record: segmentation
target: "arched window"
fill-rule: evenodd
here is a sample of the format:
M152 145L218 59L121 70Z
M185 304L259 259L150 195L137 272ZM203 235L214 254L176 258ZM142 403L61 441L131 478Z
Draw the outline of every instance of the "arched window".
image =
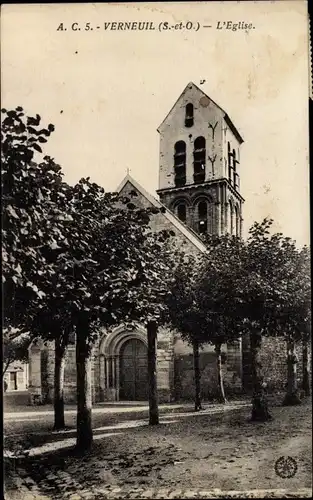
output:
M239 190L239 174L237 169L239 162L239 148L238 150L238 154L237 156L235 150L233 150L233 155L234 173L234 188L237 190Z
M239 209L237 205L235 208L235 233L237 237L240 237L240 220Z
M184 141L179 141L175 143L174 150L174 160L175 182L175 186L179 187L185 185L186 181L186 145Z
M228 142L228 175L229 181L232 185L232 167L233 169L232 160L232 156L230 142Z
M233 184L236 189L237 179L237 172L236 170L237 166L236 153L234 148L233 151Z
M213 233L213 204L209 200L205 199L200 199L196 205L195 210L195 224L196 222L195 228L198 233L202 234L206 233L211 234Z
M229 201L229 214L230 234L233 235L234 233L234 210L233 205L231 201Z
M195 139L194 144L194 183L201 183L205 181L205 177L206 155L206 142L204 137L200 136Z
M200 201L198 205L198 233L203 234L207 232L208 207L206 201Z
M186 222L187 210L186 204L184 202L180 202L176 207L176 212L177 216L182 222Z
M192 103L188 103L186 106L185 111L185 126L189 128L193 126L194 122L194 107Z

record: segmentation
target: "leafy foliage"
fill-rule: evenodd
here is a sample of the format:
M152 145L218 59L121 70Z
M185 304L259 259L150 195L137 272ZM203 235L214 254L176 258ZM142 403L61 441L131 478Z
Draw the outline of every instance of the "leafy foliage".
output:
M2 236L2 250L4 293L4 321L6 326L22 327L25 319L28 315L30 304L42 299L44 295L43 288L44 283L49 282L56 271L52 265L48 263L40 250L43 246L52 247L55 243L51 226L51 221L59 212L58 202L64 188L60 168L51 158L37 154L41 152L41 143L45 142L55 128L50 124L47 129L40 127L41 116L27 117L20 106L11 111L2 110L3 119L1 133L2 147L1 151L2 171L2 193L3 197L2 210L3 231Z
M41 157L41 145L55 128L50 124L47 129L40 129L40 116L26 117L21 107L13 111L3 110L2 150L3 170L2 177L4 200L3 208L4 232L3 245L5 297L5 323L29 330L45 340L57 340L60 345L66 345L70 335L75 329L78 391L78 444L89 447L92 439L90 398L91 388L87 366L90 361L90 352L100 326L107 328L123 323L148 322L152 319L160 319L166 309L162 300L166 290L165 282L169 269L163 249L170 235L166 230L152 235L149 226L150 218L157 210L137 207L129 196L120 197L117 193L107 193L88 178L82 179L73 187L63 182L61 170L51 157Z
M236 300L237 285L240 278L242 269L241 254L243 247L241 240L229 236L215 237L207 238L207 254L198 257L190 256L182 256L179 264L175 272L175 280L172 287L169 302L172 322L181 333L185 339L191 343L196 340L199 345L207 343L220 344L235 340L240 333L239 327L240 323L238 316Z
M91 325L112 326L117 323L148 320L152 316L160 317L163 309L160 298L167 288L159 286L166 273L165 260L161 258L163 245L170 235L163 230L157 235L150 234L149 225L150 217L156 209L144 209L136 207L131 196L120 198L117 193L107 193L88 178L82 179L74 186L67 185L62 179L61 168L48 156L40 157L41 147L55 128L50 124L47 129L40 127L40 116L26 117L22 108L11 111L3 110L2 146L3 220L4 224L3 241L3 277L5 284L5 323L29 328L50 339L62 331L68 331L82 315Z
M230 342L246 331L256 329L263 335L280 335L291 334L298 340L304 335L308 335L310 320L310 265L308 248L297 249L295 242L279 233L271 235L270 230L273 220L265 219L260 223L256 223L251 227L248 242L228 235L208 237L206 242L208 251L206 255L201 258L182 256L175 272L175 277L169 302L172 321L188 340L196 339L200 343Z
M264 219L263 223L255 223L250 230L250 235L247 243L244 261L245 273L242 277L238 295L241 315L250 327L258 329L264 335L292 335L295 340L299 340L302 335L307 335L310 321L310 293L309 252L307 248L297 249L295 242L279 233L270 235L270 229L273 223L272 219Z

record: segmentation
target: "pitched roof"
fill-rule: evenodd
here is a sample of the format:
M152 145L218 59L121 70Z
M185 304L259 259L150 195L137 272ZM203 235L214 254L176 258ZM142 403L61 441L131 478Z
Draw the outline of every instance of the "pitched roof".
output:
M158 133L160 128L167 119L170 114L175 107L178 101L191 85L199 91L202 95L206 97L217 107L221 110L224 115L224 118L227 124L234 134L239 142L243 144L244 141L242 137L230 118L229 116L224 109L220 106L200 88L192 82L189 82L188 84L178 98L160 125L157 129Z
M127 174L120 184L116 190L119 194L128 182L144 197L155 207L162 210L162 214L172 223L175 228L179 231L196 247L202 252L206 252L207 251L206 247L198 236L194 231L190 229L184 224L166 207L158 200L155 198L147 191L134 179L128 174Z

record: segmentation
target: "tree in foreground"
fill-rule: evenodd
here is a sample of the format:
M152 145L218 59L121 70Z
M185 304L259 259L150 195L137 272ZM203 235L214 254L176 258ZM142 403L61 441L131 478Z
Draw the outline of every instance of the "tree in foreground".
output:
M244 242L240 239L236 237L228 235L207 237L206 241L207 249L207 257L203 262L202 268L199 273L200 279L198 286L199 301L202 305L205 314L204 316L205 320L202 324L202 336L205 342L213 345L216 357L217 383L218 390L217 398L220 402L225 403L226 399L223 381L222 360L222 345L229 345L237 342L241 335L241 319L238 313L236 300L238 289L238 285L242 276L242 257L245 251Z
M252 226L246 248L243 261L245 272L238 287L239 293L239 309L246 331L250 331L250 342L253 390L252 411L252 420L266 421L271 418L266 397L260 355L263 336L273 337L278 336L287 339L288 365L288 394L295 393L296 373L295 342L302 337L303 332L307 331L309 320L309 312L308 305L309 289L308 282L305 276L307 272L307 258L304 251L298 251L292 241L279 233L270 235L270 231L273 221L265 218L262 223L256 223Z
M208 238L208 254L200 260L199 266L193 257L183 259L175 273L175 281L170 299L170 309L173 323L189 343L194 346L196 388L195 409L201 408L198 360L198 346L209 342L215 346L219 387L219 400L225 401L221 369L221 344L234 342L242 335L248 333L250 338L251 370L253 391L251 420L265 421L272 418L269 412L261 361L262 338L279 336L288 340L288 383L287 400L294 398L296 378L294 351L296 342L300 340L307 342L310 317L309 303L310 291L307 250L298 251L290 240L279 233L270 235L270 231L273 221L265 218L261 223L255 223L250 229L248 241L244 242L237 238L227 236Z
M54 430L61 430L65 428L64 388L65 359L66 351L70 341L70 338L73 333L73 322L64 303L60 302L58 303L52 289L50 293L46 293L43 307L37 308L33 313L31 324L31 331L44 341L49 341L54 343L54 388L53 395L54 417Z
M149 304L155 304L154 296L159 297L161 291L157 285L162 281L166 270L164 262L160 259L162 244L168 236L164 230L155 235L150 233L149 226L151 210L137 207L130 198L104 192L102 188L86 179L82 179L73 189L73 195L70 206L72 211L68 213L73 221L67 227L66 239L68 243L57 242L60 247L64 247L64 253L61 251L57 259L59 270L55 288L61 291L62 299L68 308L74 323L76 338L77 390L77 448L84 451L90 448L92 441L91 408L92 404L91 383L91 352L100 326L107 330L122 323L129 325L144 321L148 323L156 312L154 306L152 310Z
M261 223L256 223L250 228L248 241L245 247L246 251L243 255L243 272L238 284L238 295L237 302L243 325L243 332L248 332L250 339L251 372L252 384L252 408L251 421L266 421L273 418L269 411L261 360L262 337L272 333L276 327L275 306L277 295L277 284L274 280L276 265L281 255L277 256L277 242L270 235L270 228L273 220L264 219Z
M21 107L13 111L3 110L4 117L2 125L2 158L4 167L2 173L4 201L3 208L4 231L3 246L5 292L5 324L23 328L31 324L34 331L44 340L56 341L55 413L63 413L62 382L65 348L69 331L75 330L76 346L78 411L77 418L77 448L88 449L92 440L91 417L91 364L90 353L96 336L95 331L99 325L111 327L122 322L147 319L147 300L138 301L138 284L141 290L143 279L150 283L160 276L158 258L163 236L149 237L148 228L151 210L139 209L128 199L121 200L117 194L105 193L103 189L84 178L72 188L63 182L60 167L49 157L41 158L41 145L55 128L50 124L47 129L40 128L40 116L26 117ZM61 414L55 427L64 426L64 419Z
M34 318L47 306L45 290L50 290L55 268L46 258L42 250L46 248L52 250L56 245L54 235L59 232L58 219L64 207L62 190L65 185L62 180L61 168L49 157L43 155L42 148L55 128L51 123L45 129L41 124L41 118L37 113L36 117L26 116L22 107L18 107L14 110L2 110L2 127L1 131L2 147L1 151L3 200L2 210L3 224L3 243L2 248L4 292L4 323L9 330L16 327L21 331L31 331L32 341L38 334L41 338L43 334L41 327L37 332L33 325Z
M310 306L310 259L308 247L297 249L295 242L288 238L280 238L280 244L282 253L281 266L277 268L279 275L276 280L281 282L281 288L279 296L277 300L277 306L279 318L279 333L283 335L286 341L287 353L287 389L283 404L286 405L296 405L301 403L298 384L297 369L298 360L296 352L296 345L304 347L304 361L306 357L305 348L309 339L311 315ZM303 371L303 381L305 386L308 380L308 364L304 362Z
M173 324L193 348L195 380L195 411L201 410L201 393L199 355L199 348L207 343L214 346L216 357L216 364L218 387L217 397L220 402L226 402L223 380L222 365L222 345L236 341L240 335L240 322L236 314L236 298L237 286L241 271L240 253L243 243L239 239L229 236L207 238L207 252L198 258L182 256L180 263L175 272L175 280L171 292L169 307Z
M253 357L259 357L259 353L262 336L279 337L286 341L287 353L287 392L283 404L300 404L297 385L297 367L296 344L308 337L310 321L310 294L309 253L307 248L297 249L295 242L279 233L270 235L270 229L273 221L265 219L262 224L254 224L250 231L250 238L248 242L248 258L247 263L250 302L246 302L250 307L250 312L246 316L253 327L250 337ZM261 397L262 391L256 391L260 380L255 372L255 367L261 367L258 359L253 365L256 382L255 390L260 396L254 398L255 411L252 416L255 419L266 419L266 409L263 413L261 402L265 400Z
M4 326L23 329L31 304L44 296L40 288L40 284L50 280L54 272L53 267L48 265L40 252L41 245L52 243L47 214L56 206L50 196L56 186L61 180L59 173L60 168L50 164L46 157L40 165L36 160L36 155L41 153L41 144L46 142L54 128L51 124L45 129L40 126L41 119L39 115L35 117L26 117L22 108L18 107L14 110L9 111L2 109L1 147L2 175L2 219L3 223L2 246L4 299Z
M170 288L170 292L166 300L171 324L192 347L193 351L195 391L195 411L202 410L201 397L201 382L200 359L200 349L203 343L203 338L201 335L205 314L202 305L199 301L198 286L198 280L201 260L203 256L196 257L192 255L185 255L181 253L174 271L174 278Z
M41 118L37 113L36 117L26 116L22 108L18 107L14 110L2 110L2 148L1 152L3 197L2 213L4 230L2 251L3 261L4 299L4 323L8 329L17 327L21 331L31 331L32 341L36 336L46 340L59 340L61 333L63 320L60 306L51 311L51 304L54 300L53 287L57 270L51 255L57 254L58 246L56 240L62 238L67 211L67 195L69 187L63 182L61 168L52 158L44 155L42 148L55 128L51 123L45 129L41 124ZM63 390L57 387L57 381L61 382L63 378L56 373L55 402L56 427L61 427L64 420L60 394ZM64 363L62 358L60 364Z
M305 397L309 397L311 393L310 381L309 362L309 352L310 334L306 334L308 335L303 336L302 343L302 384L301 384L303 392Z

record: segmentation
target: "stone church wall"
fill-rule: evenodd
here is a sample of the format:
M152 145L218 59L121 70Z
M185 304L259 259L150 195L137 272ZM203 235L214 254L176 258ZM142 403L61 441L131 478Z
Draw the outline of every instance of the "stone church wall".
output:
M192 347L182 340L179 334L174 334L169 330L160 328L158 336L158 390L160 403L193 400L195 392ZM225 354L222 364L226 397L231 397L240 393L251 395L251 380L248 375L250 371L248 352L249 347L248 338L243 338L242 343L242 350L239 344L223 346L222 350ZM39 348L35 347L30 362L30 377L29 394L36 397L40 394L44 403L53 402L54 354L53 342ZM286 344L282 339L274 338L263 339L261 354L263 374L268 388L268 392L285 391L287 370L286 361ZM215 353L212 346L205 346L200 352L201 388L203 400L211 400L216 396L217 378ZM67 348L64 381L64 397L66 404L76 404L76 379L75 346L71 345ZM93 402L105 401L101 392L99 347L95 345L92 364L92 384ZM297 349L298 363L297 368L299 387L300 389L302 374L302 347L298 344Z
M195 391L194 379L193 356L192 348L177 335L175 339L174 350L174 374L175 401L193 400ZM241 350L240 345L238 342L235 346L223 345L222 350L224 384L226 393L232 395L242 391L241 364ZM205 345L200 351L201 392L203 400L212 400L216 395L217 381L216 358L213 346Z
M76 359L76 354L75 345L70 345L66 352L66 357L64 377L64 396L65 400L69 403L76 403L76 362L75 357Z
M287 364L286 360L287 356L286 341L280 338L269 337L262 340L261 355L261 359L262 371L268 392L271 393L278 391L286 391L287 369ZM249 337L246 336L243 343L243 383L245 392L249 394L251 393L251 386L249 344ZM297 368L298 387L301 388L302 372L302 345L298 344L296 347L296 354L298 359ZM309 361L311 358L311 348L309 345Z
M173 333L169 330L165 328L160 328L158 332L157 353L157 371L158 396L160 402L170 402L174 400L174 379L173 375L174 365L173 340Z

